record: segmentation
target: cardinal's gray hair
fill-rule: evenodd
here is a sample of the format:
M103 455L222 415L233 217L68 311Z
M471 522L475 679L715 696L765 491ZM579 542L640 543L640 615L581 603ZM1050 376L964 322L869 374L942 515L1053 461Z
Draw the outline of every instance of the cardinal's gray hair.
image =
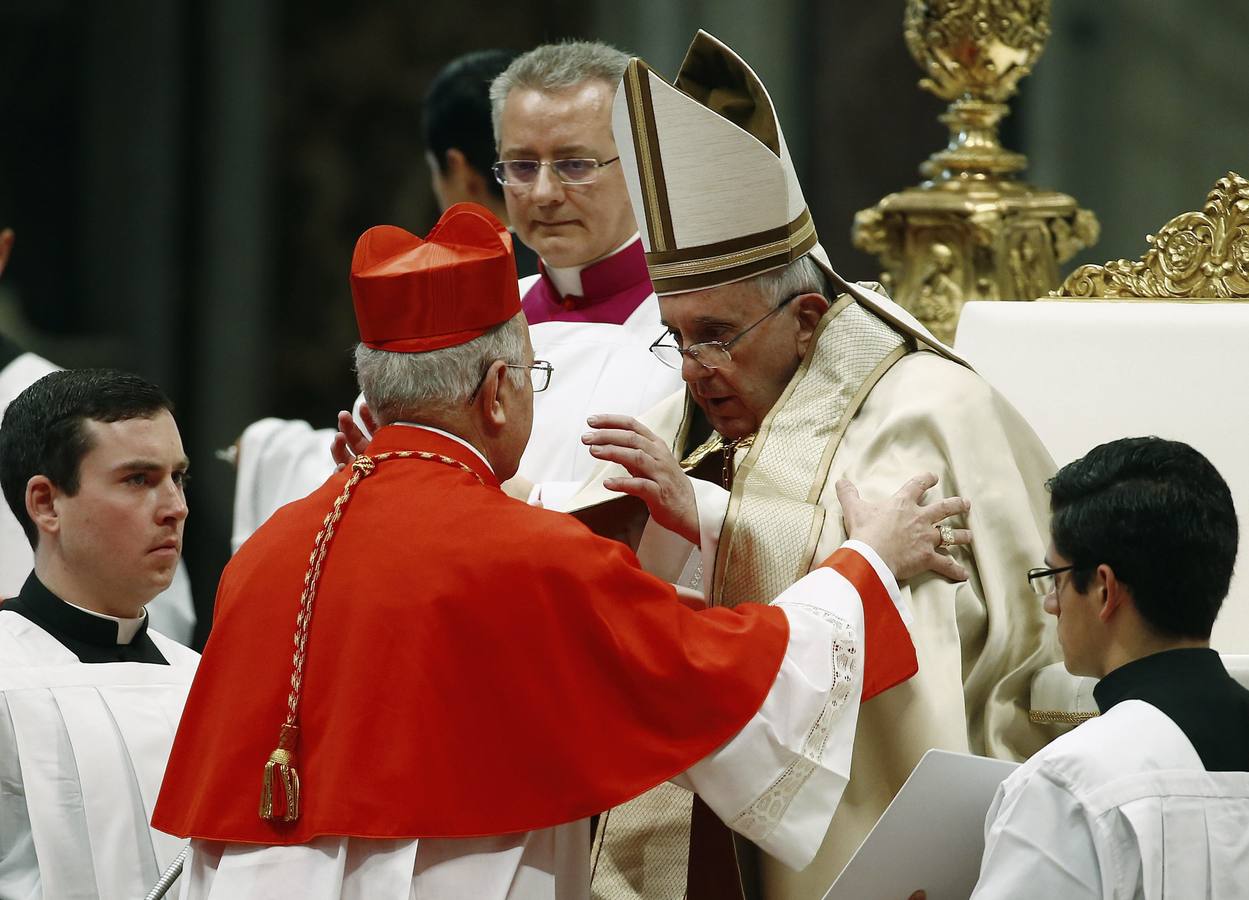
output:
M511 319L495 327L480 337L461 345L420 353L392 352L371 348L362 343L356 346L355 365L359 386L379 426L399 421L418 420L429 414L462 408L469 403L487 368L495 359L518 365L525 365L526 322L521 312ZM508 369L508 376L517 390L525 387L528 374L524 369Z

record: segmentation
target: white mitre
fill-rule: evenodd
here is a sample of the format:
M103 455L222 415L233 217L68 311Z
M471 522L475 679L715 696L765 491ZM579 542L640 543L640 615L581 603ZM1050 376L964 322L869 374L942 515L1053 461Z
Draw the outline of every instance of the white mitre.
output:
M904 309L881 294L843 279L833 268L819 241L773 105L761 80L739 56L712 35L700 30L691 44L674 84L669 84L638 58L631 59L613 104L613 130L630 197L636 212L652 282L658 295L702 290L746 279L780 268L808 254L825 272L836 289L845 292L897 328L951 359L959 358Z

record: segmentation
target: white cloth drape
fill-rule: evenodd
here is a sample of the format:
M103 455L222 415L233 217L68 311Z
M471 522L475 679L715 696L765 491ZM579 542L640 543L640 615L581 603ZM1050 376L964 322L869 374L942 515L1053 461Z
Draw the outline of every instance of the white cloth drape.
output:
M792 866L803 866L815 854L848 779L861 690L863 608L852 585L832 569L818 569L776 599L790 622L790 637L780 671L761 708L736 736L673 781L697 792L725 822ZM418 841L380 841L350 838L323 838L298 847L261 847L193 841L184 900L247 900L251 898L306 900L437 898L441 900L583 900L589 896L589 824L583 820L535 832L470 839L426 839ZM895 581L874 552L858 542L847 543L869 560L900 610L902 601Z
M148 827L180 714L198 661L199 655L150 630L149 635L170 664L125 663L81 664L69 649L17 613L0 611L0 897L10 900L128 900L144 896L184 843Z
M553 321L536 324L529 329L535 357L553 362L554 370L550 387L535 397L533 430L517 474L541 487L540 500L547 509L559 509L599 464L579 438L588 428L586 417L600 412L639 416L683 386L680 372L661 364L648 348L662 331L657 296L650 294L622 325Z
M1249 878L1249 773L1206 772L1194 748L1173 720L1146 702L1129 699L1054 741L1004 781L986 818L986 846L974 900L1035 900L1096 898L1110 900L1238 900L1245 897Z

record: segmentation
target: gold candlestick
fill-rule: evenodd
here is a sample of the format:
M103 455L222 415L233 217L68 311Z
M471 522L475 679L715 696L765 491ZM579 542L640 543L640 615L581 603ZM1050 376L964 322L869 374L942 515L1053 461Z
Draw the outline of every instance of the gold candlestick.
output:
M880 278L896 298L942 339L952 343L961 306L970 299L1036 299L1059 284L1058 265L1095 241L1100 230L1095 216L1066 194L1038 189L1013 177L1026 168L1026 156L1002 148L997 125L1009 111L1006 102L1041 54L1049 32L1050 0L907 0L903 29L908 48L925 73L919 85L951 103L941 120L950 130L950 142L921 165L924 183L885 197L875 207L857 213L852 233L855 246L879 257L885 269Z

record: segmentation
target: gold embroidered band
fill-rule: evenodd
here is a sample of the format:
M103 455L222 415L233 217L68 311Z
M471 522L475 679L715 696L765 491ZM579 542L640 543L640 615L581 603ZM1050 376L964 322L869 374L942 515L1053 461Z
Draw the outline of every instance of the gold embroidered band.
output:
M676 246L661 155L649 81L650 69L640 60L635 58L629 63L625 77L626 99L634 141L639 177L643 189L644 211L647 229L651 245L657 250L670 250Z
M652 283L657 294L667 294L702 289L745 279L793 262L810 251L817 242L816 230L808 209L804 210L787 225L720 242L666 251L652 250L646 254Z
M809 570L825 520L825 508L819 504L837 446L855 412L882 375L912 347L898 332L844 294L823 317L806 358L763 424L749 453L738 467L716 559L711 594L713 604L732 606L743 601L769 602Z
M1094 712L1071 712L1055 710L1030 710L1028 719L1035 724L1079 724L1099 715Z

